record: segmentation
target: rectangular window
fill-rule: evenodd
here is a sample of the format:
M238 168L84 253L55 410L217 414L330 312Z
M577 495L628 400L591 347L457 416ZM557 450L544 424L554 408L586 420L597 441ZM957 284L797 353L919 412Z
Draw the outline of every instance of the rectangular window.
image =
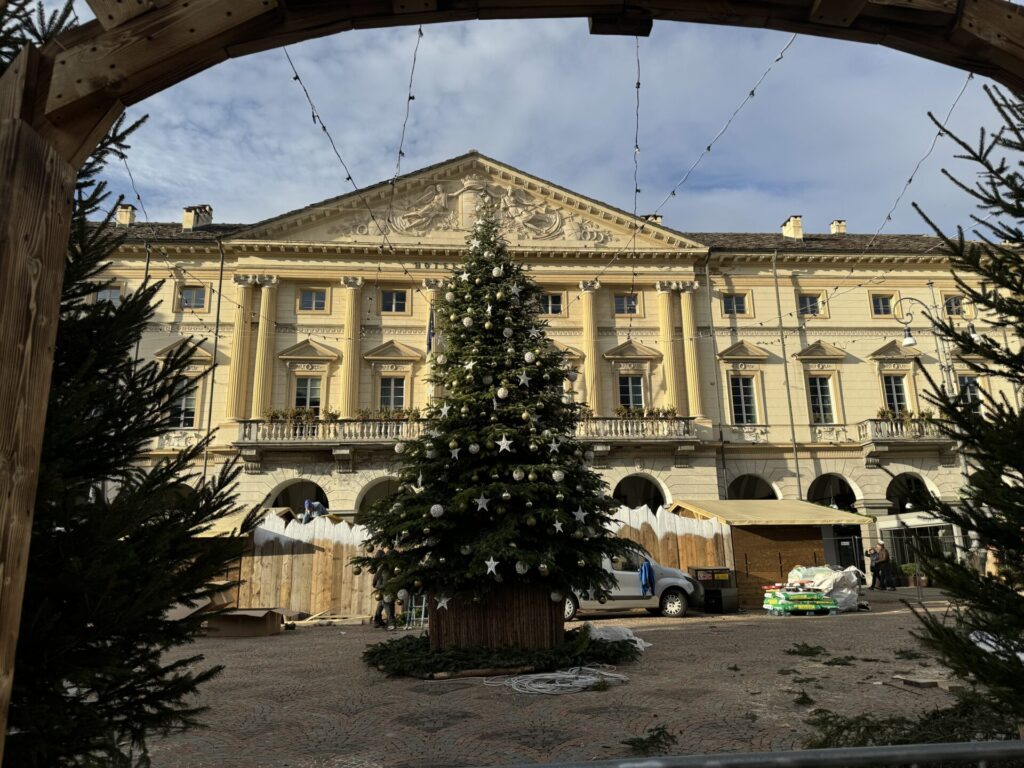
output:
M754 386L754 380L752 376L733 376L730 381L731 398L734 424L757 424L757 417Z
M315 415L319 415L321 400L321 378L317 377L299 377L296 381L295 407L309 409L313 411Z
M402 313L406 311L406 302L407 296L405 290L384 290L382 293L382 303L381 312Z
M745 294L723 294L722 300L723 302L723 313L726 315L743 315L747 314L747 298Z
M117 307L121 302L121 290L120 286L112 285L97 291L96 297L96 301L107 301Z
M949 295L944 298L944 311L947 316L952 317L959 317L963 316L963 297L959 295Z
M808 378L808 383L812 422L816 424L835 424L831 388L831 382L830 377L822 376L813 376Z
M886 408L898 416L907 410L907 401L905 387L905 377L901 375L885 375L883 378L883 383Z
M874 294L871 298L872 314L876 316L892 316L892 295L888 294Z
M626 407L639 409L643 409L643 389L641 376L619 376L619 404Z
M172 426L179 429L184 428L191 428L195 426L196 416L196 390L193 385L189 389L172 403L170 411Z
M181 309L203 309L205 306L206 287L202 286L184 286L180 288L179 301Z
M380 408L383 410L398 410L404 408L404 392L405 380L401 377L382 377L380 381Z
M299 308L302 311L324 311L326 308L326 289L301 289L300 293Z
M981 413L982 401L978 379L976 375L958 375L958 386L960 395L966 407L967 407L975 413Z
M636 294L618 294L614 296L615 310L615 315L634 315L638 313L638 304Z
M819 294L801 294L798 298L798 311L800 316L816 316L820 315Z
M540 298L540 308L541 314L550 315L561 315L562 311L562 294L554 293L552 294L542 294Z

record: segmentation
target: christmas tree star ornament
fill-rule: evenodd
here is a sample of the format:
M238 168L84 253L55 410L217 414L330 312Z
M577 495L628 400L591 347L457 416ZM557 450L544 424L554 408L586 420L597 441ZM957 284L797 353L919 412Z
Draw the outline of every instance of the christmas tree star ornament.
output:
M435 598L438 609L443 609L447 610L450 600L450 598L446 596L439 596Z
M552 438L552 442L548 444L550 454L551 453L558 453L561 445L556 438Z
M504 433L501 439L497 443L499 447L499 453L506 451L511 452L511 447L513 444L511 440L510 441Z
M541 330L535 327L531 327L529 330L529 337L532 339L536 339L540 338L542 334Z
M456 449L451 449L450 454L451 452L451 458L456 459L458 459L461 448L454 448Z
M468 271L464 271L460 276L461 279L465 282L469 282L471 277L470 273Z
M451 406L445 402L440 409L440 414L442 418L447 418L450 410Z
M477 505L477 511L487 511L490 499L486 498L482 492L480 496L475 501Z
M525 370L519 375L519 382L520 386L525 386L529 385L530 378Z
M518 297L522 289L518 284L513 284L509 291L515 296Z
M471 361L467 361L464 365L465 370L472 370L478 362L475 360L469 360Z
M581 523L585 522L587 512L583 510L582 505L580 505L574 513L576 520Z
M495 560L492 555L485 563L487 567L487 575L496 574L496 568L500 561Z

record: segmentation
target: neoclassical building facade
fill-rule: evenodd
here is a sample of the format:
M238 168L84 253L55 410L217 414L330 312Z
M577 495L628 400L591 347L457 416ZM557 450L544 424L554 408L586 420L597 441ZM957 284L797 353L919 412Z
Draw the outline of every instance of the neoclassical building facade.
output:
M843 220L831 221L828 234L805 234L800 216L789 217L777 233L680 233L654 217L641 219L474 152L402 177L251 225L215 224L209 205L185 208L182 223L137 223L132 206L122 206L116 218L128 236L108 270L113 283L98 299L114 300L147 278L164 280L159 308L140 352L158 360L179 344L197 343L195 389L171 408L177 428L151 449L154 460L215 430L208 466L242 457L241 503L300 509L305 498L316 498L338 515L349 515L395 487L389 473L395 439L420 428L415 415L435 396L426 381L432 343L431 303L463 255L466 233L485 208L501 216L511 249L545 291L543 305L549 341L566 351L579 373L571 395L590 409L579 428L613 494L629 506L665 506L677 500L799 498L873 515L883 536L900 538L904 521L924 535L948 536L950 532L907 506L905 487L919 482L943 498L955 499L967 469L954 443L941 435L929 417L927 374L971 396L1003 385L973 376L955 350L931 333L925 309L994 332L959 295L936 237L848 234Z

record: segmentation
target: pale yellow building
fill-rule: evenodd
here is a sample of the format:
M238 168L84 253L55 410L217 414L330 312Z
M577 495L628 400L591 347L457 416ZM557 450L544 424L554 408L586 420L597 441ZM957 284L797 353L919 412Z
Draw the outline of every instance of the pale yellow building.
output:
M965 472L956 447L927 418L926 379L913 363L956 388L997 387L973 378L957 355L930 332L924 306L992 332L959 297L936 237L848 234L843 220L832 221L827 234L805 234L800 216L789 217L776 234L678 233L653 218L634 223L631 215L472 152L401 178L251 225L214 224L209 206L186 207L181 224L141 224L127 205L117 214L129 237L109 269L118 282L106 298L138 286L146 274L164 280L162 302L140 353L158 359L190 336L201 339L195 372L214 369L174 411L179 426L152 449L154 457L194 442L212 426L217 430L209 468L240 455L246 467L239 486L241 503L300 509L305 498L317 498L332 511L349 514L393 488L389 475L394 439L417 431L418 421L395 416L425 407L432 395L427 383L430 303L464 252L467 231L485 206L500 212L512 251L544 289L549 339L568 352L580 372L573 395L593 412L579 427L613 493L629 506L657 506L684 499L757 498L802 499L879 516L878 529L897 541L899 519L918 528L918 535L949 536L951 532L908 507L891 475L955 500ZM855 530L826 531L826 552L834 562L857 563ZM313 409L316 420L289 420L285 414L293 408ZM905 346L905 323L917 343Z

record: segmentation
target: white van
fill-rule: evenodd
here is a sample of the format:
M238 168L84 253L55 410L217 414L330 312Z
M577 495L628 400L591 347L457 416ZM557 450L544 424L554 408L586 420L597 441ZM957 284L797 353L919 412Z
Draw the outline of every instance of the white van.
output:
M597 600L589 599L588 595L569 594L565 604L565 621L573 620L579 612L602 611L618 611L643 607L652 613L668 617L683 617L691 605L701 605L703 601L703 589L693 578L679 569L662 566L649 557L635 553L628 553L611 559L605 558L603 566L615 576L617 585L606 599ZM653 593L643 594L641 590L641 567L645 559L650 565L653 578Z

